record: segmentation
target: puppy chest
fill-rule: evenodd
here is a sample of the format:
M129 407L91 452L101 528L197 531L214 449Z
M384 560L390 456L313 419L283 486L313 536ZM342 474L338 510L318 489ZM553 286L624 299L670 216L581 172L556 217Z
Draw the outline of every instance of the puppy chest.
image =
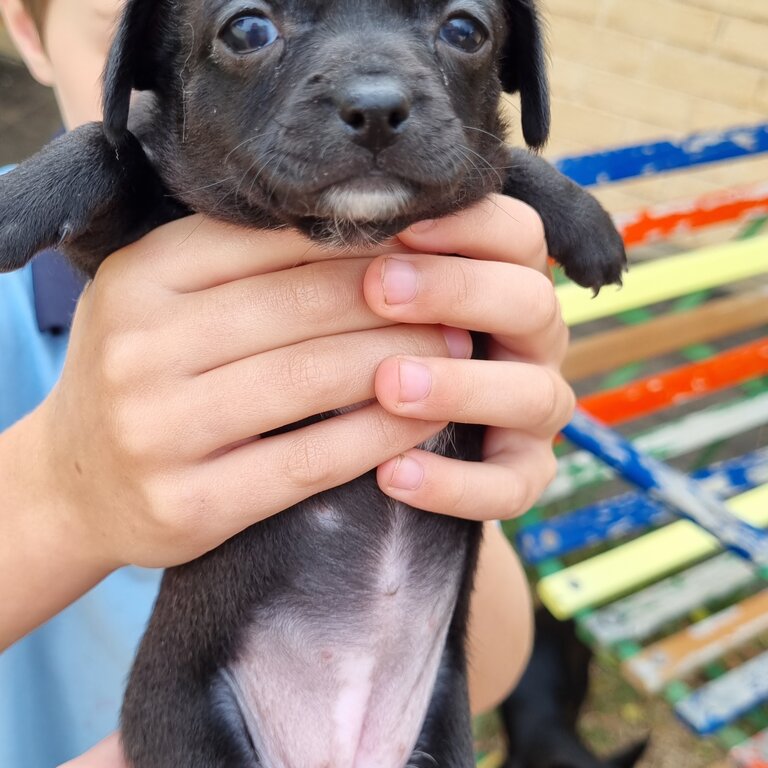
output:
M335 507L321 496L303 511L310 529L315 532L328 569L318 575L318 558L307 564L313 573L295 573L293 587L283 598L259 609L244 635L235 659L222 673L217 684L240 714L249 738L265 768L399 768L407 764L417 740L432 693L462 576L463 560L455 546L422 546L426 513L389 503L377 512L388 519L376 538L355 535L354 510ZM353 548L343 545L347 529L352 528ZM329 591L328 584L344 590L340 595ZM346 584L340 579L346 569Z

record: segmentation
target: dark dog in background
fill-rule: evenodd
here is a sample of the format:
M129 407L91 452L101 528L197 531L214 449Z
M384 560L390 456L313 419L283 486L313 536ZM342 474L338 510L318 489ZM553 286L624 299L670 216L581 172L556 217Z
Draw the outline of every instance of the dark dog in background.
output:
M533 154L505 146L498 104L502 90L521 93L523 135L532 148L543 146L549 131L549 106L540 26L533 0L128 0L109 58L105 79L103 124L89 124L62 137L0 180L0 269L18 268L44 247L60 247L83 272L92 276L105 256L162 223L195 210L253 228L292 226L321 241L354 245L386 239L417 220L450 214L496 190L523 200L541 213L550 252L576 281L594 289L619 279L625 263L623 246L608 216L593 199ZM168 570L128 683L121 724L125 753L134 768L359 768L396 768L425 762L447 768L468 768L474 764L466 683L464 641L472 579L480 538L480 524L422 513L382 496L371 473L254 526L193 563ZM479 461L482 429L453 425L433 447L451 456Z
M578 736L577 721L589 689L589 670L592 654L589 648L578 639L574 621L559 622L542 608L536 611L534 645L530 661L515 691L501 706L501 715L508 740L509 758L504 768L632 768L642 756L647 746L647 740L640 741L603 761L589 751Z

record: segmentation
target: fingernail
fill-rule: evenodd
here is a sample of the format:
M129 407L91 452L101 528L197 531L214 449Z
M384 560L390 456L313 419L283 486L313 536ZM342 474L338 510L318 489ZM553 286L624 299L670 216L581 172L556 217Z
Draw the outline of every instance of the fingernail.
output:
M399 365L399 398L400 402L416 402L425 398L430 393L432 382L431 372L425 365L407 360L400 360Z
M430 219L428 220L423 220L415 223L409 227L410 231L416 234L419 234L428 231L434 227L436 223L436 219Z
M443 326L442 329L451 358L462 359L467 359L471 357L473 347L471 337L467 331L449 326Z
M411 263L393 258L387 258L384 263L382 274L382 287L386 304L402 304L410 302L416 295L418 286L417 272Z
M413 459L405 455L398 456L398 458L389 483L390 487L397 488L403 490L416 490L422 485L424 474L423 469L420 464Z

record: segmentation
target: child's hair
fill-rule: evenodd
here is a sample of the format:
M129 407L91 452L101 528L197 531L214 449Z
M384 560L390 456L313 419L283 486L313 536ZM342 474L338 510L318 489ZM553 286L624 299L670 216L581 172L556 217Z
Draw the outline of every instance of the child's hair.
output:
M32 17L37 26L38 30L42 30L49 0L21 0L23 5L24 5Z

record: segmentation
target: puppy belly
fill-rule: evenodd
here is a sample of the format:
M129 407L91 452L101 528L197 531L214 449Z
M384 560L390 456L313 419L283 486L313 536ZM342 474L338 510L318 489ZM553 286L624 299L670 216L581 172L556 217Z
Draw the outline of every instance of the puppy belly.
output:
M443 579L438 583L424 577L424 569L415 568L411 558L419 556L412 542L399 541L396 533L371 564L370 592L353 598L354 610L327 613L283 605L260 616L249 630L235 662L222 672L221 681L233 698L264 768L401 768L408 763L420 732L433 689L455 602L460 573L459 562L454 578ZM318 523L325 527L334 524L333 510L318 508Z

